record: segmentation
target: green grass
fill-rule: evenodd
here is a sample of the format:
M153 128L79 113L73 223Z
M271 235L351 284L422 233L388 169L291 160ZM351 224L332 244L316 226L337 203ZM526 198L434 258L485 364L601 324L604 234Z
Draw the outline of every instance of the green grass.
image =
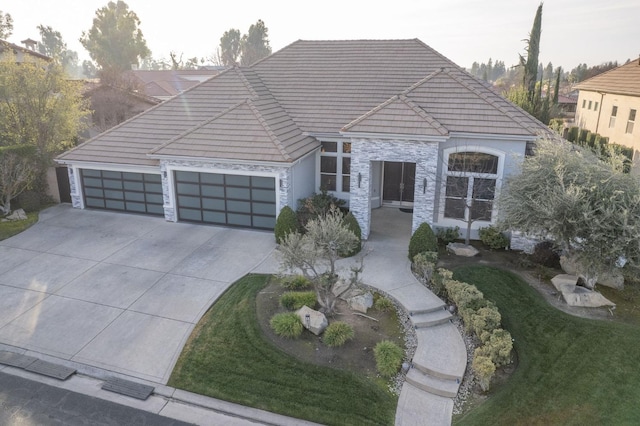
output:
M500 425L622 425L640 424L640 328L631 324L584 319L565 314L548 305L538 293L517 276L495 268L480 266L466 266L454 270L454 278L477 286L488 299L496 303L502 315L504 327L512 334L519 362L515 371L505 384L494 390L487 400L461 418L456 419L457 424Z
M16 221L0 222L0 241L4 240L18 234L31 226L38 221L38 213L36 212L26 214L28 219L20 221Z
M177 363L168 384L174 387L209 396L324 424L379 425L391 425L394 421L397 398L391 394L379 383L348 372L321 367L301 362L286 354L266 340L257 321L256 308L256 294L266 286L270 277L265 275L248 275L236 282L214 305L205 315L194 330Z

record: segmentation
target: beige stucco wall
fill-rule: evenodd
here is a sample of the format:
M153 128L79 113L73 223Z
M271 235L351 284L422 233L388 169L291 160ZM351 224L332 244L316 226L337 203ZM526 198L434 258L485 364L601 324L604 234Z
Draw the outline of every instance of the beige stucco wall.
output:
M640 162L640 97L601 93L590 91L580 90L576 115L576 125L580 127L609 138L609 142L634 148L634 164ZM636 118L633 133L625 133L631 108L636 110ZM610 127L610 122L613 105L618 107L614 126ZM594 110L597 101L598 109ZM591 101L591 109L588 108Z

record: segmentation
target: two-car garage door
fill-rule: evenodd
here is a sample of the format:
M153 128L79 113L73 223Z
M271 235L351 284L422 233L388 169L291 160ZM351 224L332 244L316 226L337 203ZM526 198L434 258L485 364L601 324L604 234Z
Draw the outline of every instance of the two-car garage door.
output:
M183 221L262 229L274 229L276 216L276 199L275 178L271 177L176 171L174 177L178 220ZM80 173L86 207L158 215L163 215L163 195L160 174L136 173L115 171L83 169Z
M223 225L265 229L273 229L275 225L276 211L276 202L275 179L270 177L175 171L175 185L179 220Z

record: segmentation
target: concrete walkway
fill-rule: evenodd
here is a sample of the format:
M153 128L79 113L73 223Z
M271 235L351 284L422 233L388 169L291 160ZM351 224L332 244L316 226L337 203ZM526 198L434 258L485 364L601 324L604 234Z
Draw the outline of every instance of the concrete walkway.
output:
M402 388L397 408L395 425L399 426L418 425L450 425L452 420L453 401L466 368L467 357L466 348L461 336L456 327L449 321L450 315L445 309L444 303L416 279L410 269L410 263L407 256L410 237L412 214L400 212L398 208L380 208L372 211L372 230L364 250L366 254L362 276L362 281L385 292L402 304L409 313L416 329L418 344L407 379Z

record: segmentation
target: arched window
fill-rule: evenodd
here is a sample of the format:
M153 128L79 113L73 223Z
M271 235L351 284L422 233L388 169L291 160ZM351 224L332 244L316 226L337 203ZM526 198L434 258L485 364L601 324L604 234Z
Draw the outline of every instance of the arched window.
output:
M444 206L443 217L467 221L491 221L497 182L499 175L500 157L489 153L469 151L451 152L448 157L445 171Z

